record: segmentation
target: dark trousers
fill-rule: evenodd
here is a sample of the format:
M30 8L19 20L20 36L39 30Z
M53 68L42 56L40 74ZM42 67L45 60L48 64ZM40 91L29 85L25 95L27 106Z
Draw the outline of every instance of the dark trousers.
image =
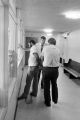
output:
M45 102L50 102L51 101L50 90L50 82L52 86L52 100L53 102L57 102L58 100L58 93L57 80L59 72L58 71L58 67L53 68L47 67L43 67L43 72L44 86L44 96Z
M34 96L35 98L37 96L38 88L38 67L34 66L30 66L32 67L28 67L27 75L26 80L26 84L24 89L24 93L23 93L26 98L27 98L27 97L29 93L30 88L32 80L33 80L32 89L32 93Z
M42 69L43 68L39 68L38 77L38 84L39 82L41 73ZM41 88L43 88L44 84L43 77L43 73L42 75L41 84Z

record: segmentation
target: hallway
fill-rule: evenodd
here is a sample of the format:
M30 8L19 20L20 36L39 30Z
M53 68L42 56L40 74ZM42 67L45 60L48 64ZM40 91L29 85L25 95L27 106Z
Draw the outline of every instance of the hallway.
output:
M63 71L61 67L60 70L60 72L58 80L58 84L59 96L59 101L57 105L53 104L55 103L50 103L53 105L50 107L46 107L43 102L44 98L43 100L43 89L42 91L39 84L39 90L37 99L34 99L32 104L26 104L24 101L24 100L18 102L18 107L16 116L16 120L80 120L80 87L78 82L78 85L74 82L68 78L69 77L64 74L63 75ZM23 91L23 87L25 82L23 80L21 88L21 92ZM25 70L23 79L25 80L24 77L25 79L26 70ZM76 81L80 82L77 80L76 80Z

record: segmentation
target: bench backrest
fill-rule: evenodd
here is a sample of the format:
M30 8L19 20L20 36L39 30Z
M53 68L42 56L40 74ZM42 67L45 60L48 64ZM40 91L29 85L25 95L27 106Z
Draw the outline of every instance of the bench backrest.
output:
M64 63L64 66L69 67L74 70L80 73L80 63L75 61L71 59L70 58L68 63Z

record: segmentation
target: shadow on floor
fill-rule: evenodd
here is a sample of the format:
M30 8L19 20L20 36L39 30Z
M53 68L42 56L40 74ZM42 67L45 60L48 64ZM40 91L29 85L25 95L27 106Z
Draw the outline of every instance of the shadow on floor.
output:
M71 80L76 84L79 86L80 86L80 79L75 78L71 78L73 79L69 79ZM65 75L69 78L70 73L69 75L69 73L65 73Z
M80 86L80 79L71 79L73 82L79 86Z

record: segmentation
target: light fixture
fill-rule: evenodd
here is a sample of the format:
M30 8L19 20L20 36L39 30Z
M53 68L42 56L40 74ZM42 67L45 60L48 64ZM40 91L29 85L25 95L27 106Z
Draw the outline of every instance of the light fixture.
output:
M47 33L47 37L48 35L49 37L53 35L52 33Z
M46 33L52 33L53 31L53 29L52 29L47 28L42 30Z
M63 16L64 14L66 18L73 19L80 19L80 10L72 11L73 10L62 13Z

